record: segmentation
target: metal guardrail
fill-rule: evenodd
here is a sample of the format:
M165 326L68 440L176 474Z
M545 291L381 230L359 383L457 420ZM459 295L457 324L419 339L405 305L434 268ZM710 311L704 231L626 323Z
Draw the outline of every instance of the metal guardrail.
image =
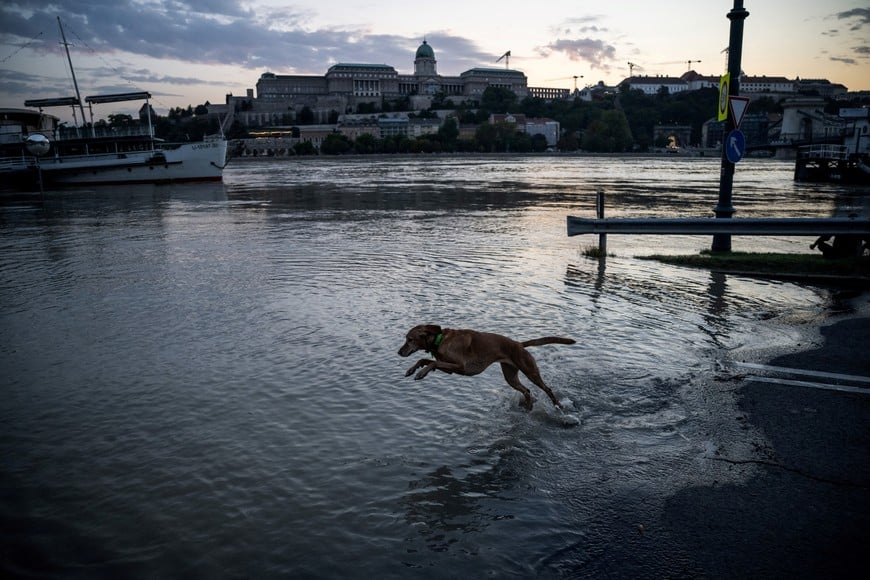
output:
M819 159L826 160L843 161L847 160L849 156L849 152L847 146L837 145L811 145L798 148L798 155L800 159Z
M728 234L737 235L779 235L812 236L846 234L870 235L870 219L840 218L618 218L596 219L567 216L567 230L568 236L587 234L671 234L694 235Z
M128 137L150 137L148 127L136 124L128 126L120 127L97 126L75 127L66 127L58 129L54 135L48 134L46 136L53 141L61 142L65 141L92 138L116 138L116 139Z

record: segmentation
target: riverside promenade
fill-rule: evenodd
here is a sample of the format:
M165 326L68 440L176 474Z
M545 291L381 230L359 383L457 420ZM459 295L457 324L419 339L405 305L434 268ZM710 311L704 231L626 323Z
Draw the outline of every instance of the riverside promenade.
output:
M756 459L739 461L720 458L739 470L753 463L758 474L742 485L717 485L684 489L669 500L664 514L665 524L710 577L850 578L870 568L867 546L870 523L870 381L870 293L846 293L830 318L817 329L824 341L819 346L778 356L766 364L733 369L742 384L739 389L745 421L764 432L770 446L757 449Z

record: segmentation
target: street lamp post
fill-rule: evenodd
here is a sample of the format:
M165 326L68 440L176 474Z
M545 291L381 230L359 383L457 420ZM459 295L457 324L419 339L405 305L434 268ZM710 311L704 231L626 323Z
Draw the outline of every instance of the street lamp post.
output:
M739 95L744 20L748 17L749 13L743 6L743 0L734 0L734 6L727 16L731 22L730 29L728 60L728 71L730 78L728 97ZM727 158L725 146L729 132L736 129L734 114L729 114L726 120L723 135L723 147L721 159L721 168L718 205L714 208L715 218L731 218L736 211L732 204L732 193L735 164ZM711 250L715 252L731 252L731 234L716 234L713 238Z
M40 157L48 152L50 147L50 141L43 134L35 133L28 136L25 140L25 146L30 153L35 156L37 171L37 181L41 195L43 192L43 185L42 172L40 162Z

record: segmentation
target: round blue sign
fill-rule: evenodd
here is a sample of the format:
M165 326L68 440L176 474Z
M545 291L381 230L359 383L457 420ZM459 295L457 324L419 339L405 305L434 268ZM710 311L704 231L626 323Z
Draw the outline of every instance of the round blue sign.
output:
M732 130L726 137L724 146L726 157L730 162L735 164L743 158L746 148L746 143L744 134L739 130Z

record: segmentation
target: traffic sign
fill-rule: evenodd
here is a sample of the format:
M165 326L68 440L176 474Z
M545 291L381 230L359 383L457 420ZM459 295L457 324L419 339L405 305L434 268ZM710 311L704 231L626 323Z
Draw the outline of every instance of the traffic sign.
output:
M733 120L735 129L739 129L749 104L750 100L748 97L730 96L729 99L730 110Z
M730 73L720 76L719 93L718 116L718 121L726 121L728 114L728 101L730 85Z
M740 131L735 129L728 134L725 141L725 151L726 157L730 162L735 164L743 158L746 148L746 143L744 134Z

